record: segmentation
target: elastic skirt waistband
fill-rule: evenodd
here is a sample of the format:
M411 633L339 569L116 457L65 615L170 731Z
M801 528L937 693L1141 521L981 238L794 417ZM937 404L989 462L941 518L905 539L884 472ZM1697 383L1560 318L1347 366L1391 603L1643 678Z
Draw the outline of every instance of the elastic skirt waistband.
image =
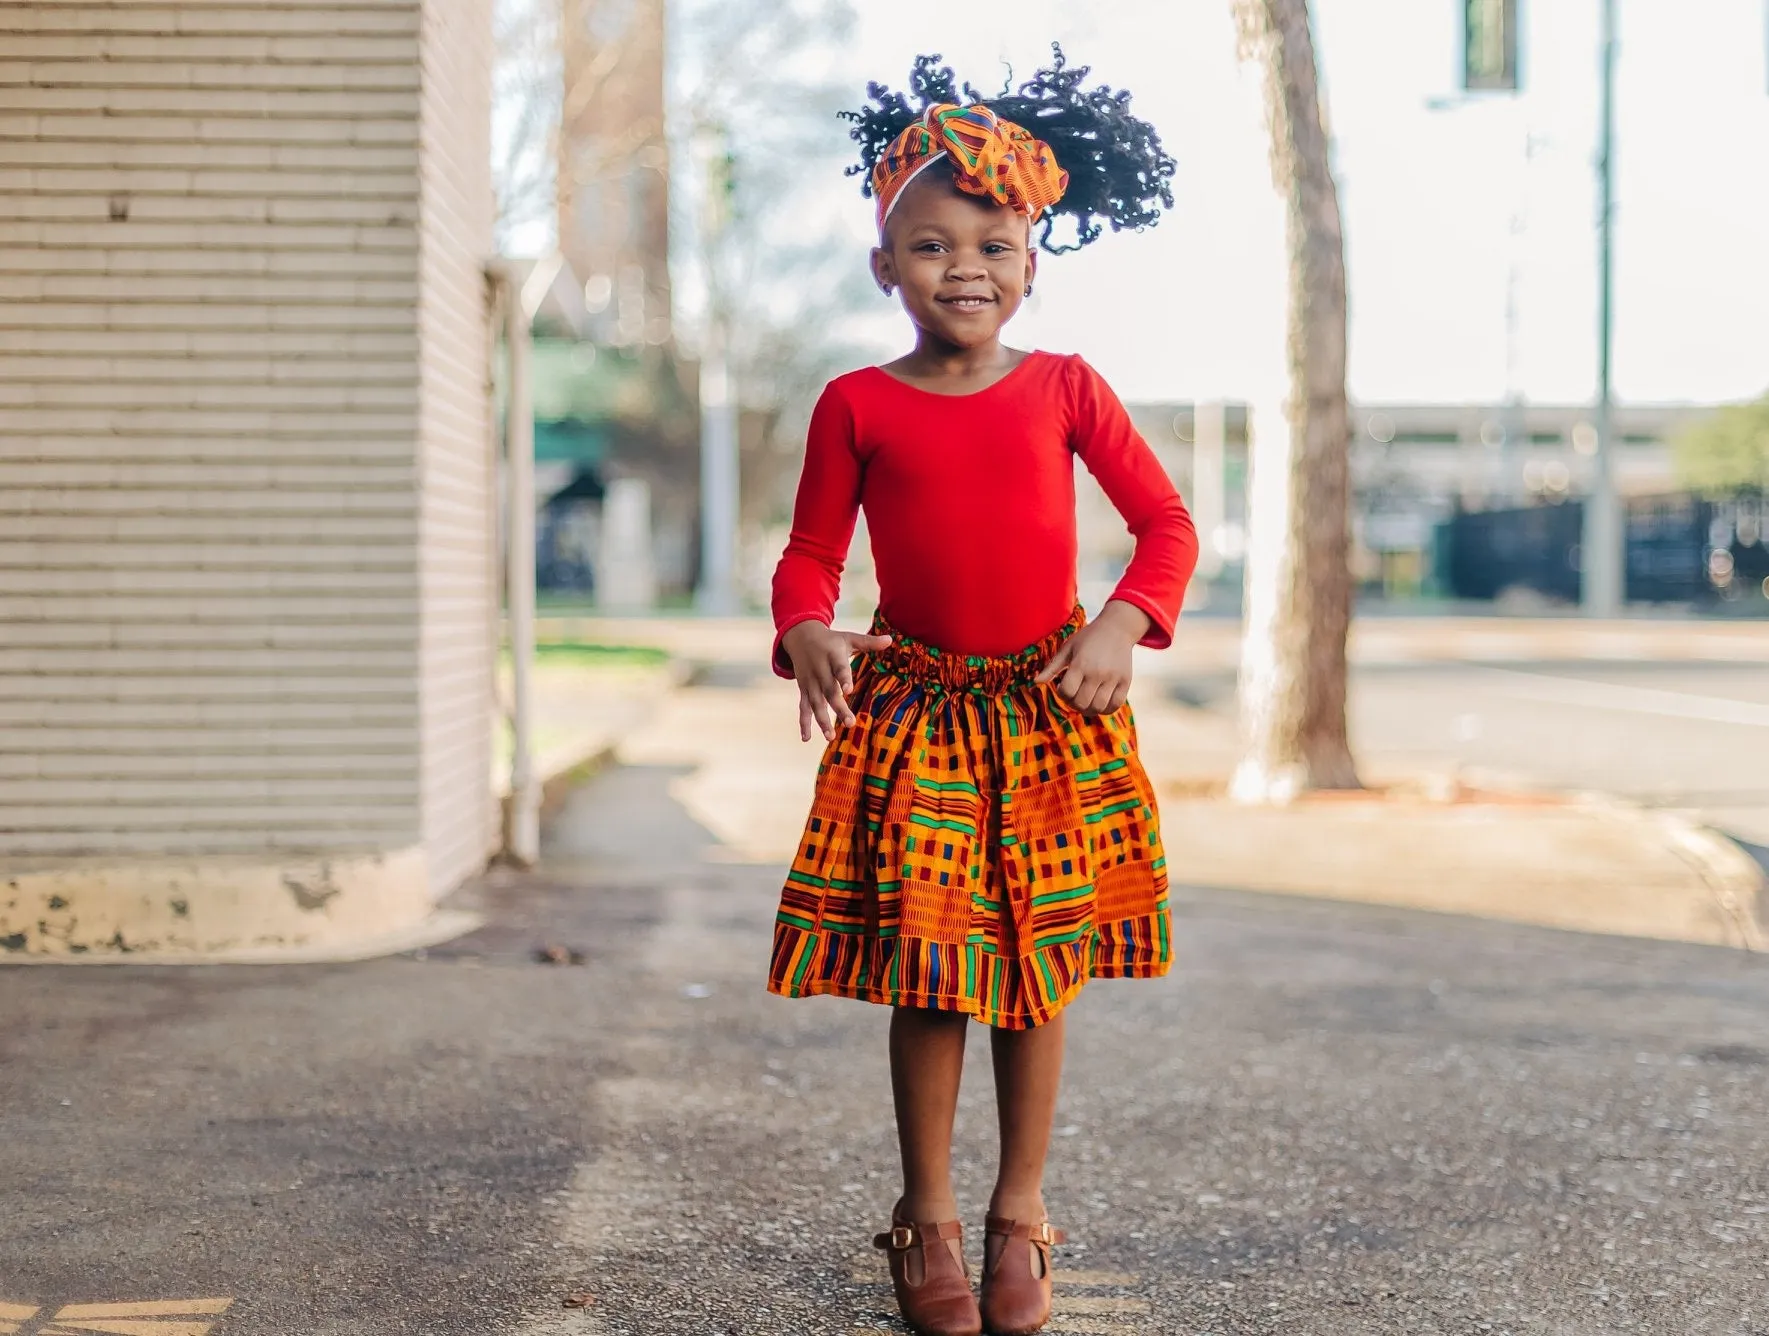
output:
M881 612L874 617L872 633L892 636L891 645L866 657L879 670L910 681L949 691L972 691L993 696L1029 686L1058 648L1085 624L1085 611L1077 604L1067 622L1036 643L1008 656L966 655L940 649L903 634L887 622Z

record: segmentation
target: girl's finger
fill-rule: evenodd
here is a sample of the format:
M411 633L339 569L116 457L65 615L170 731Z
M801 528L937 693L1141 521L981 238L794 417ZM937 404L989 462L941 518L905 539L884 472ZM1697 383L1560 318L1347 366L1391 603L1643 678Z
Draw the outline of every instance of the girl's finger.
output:
M853 725L855 717L848 703L845 691L841 682L837 680L831 684L831 689L826 701L831 708L834 718L843 726Z
M1112 692L1105 713L1114 713L1123 707L1127 700L1130 683L1126 681L1119 684Z
M857 651L877 651L888 647L891 643L891 637L887 635L876 635L856 633L844 633L851 647Z
M1058 685L1058 694L1073 705L1078 705L1083 691L1087 689L1091 678L1080 667L1071 667Z
M827 740L833 740L835 729L834 722L826 699L821 697L813 697L811 707L819 730Z
M811 700L810 690L807 684L800 682L800 688L798 712L801 737L801 742L809 742L815 722Z
M1036 683L1043 684L1053 681L1068 665L1073 655L1073 639L1064 642L1052 657L1049 662L1037 675L1034 680Z
M853 675L851 661L843 656L838 656L830 663L831 673L830 692L826 697L836 716L843 725L854 723L854 717L847 699L853 688Z

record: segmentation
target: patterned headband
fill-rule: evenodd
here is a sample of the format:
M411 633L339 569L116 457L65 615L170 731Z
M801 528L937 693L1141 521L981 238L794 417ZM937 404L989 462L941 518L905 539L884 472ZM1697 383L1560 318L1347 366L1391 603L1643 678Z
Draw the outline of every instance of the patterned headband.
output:
M1061 199L1069 184L1069 175L1059 167L1049 146L1018 124L1001 119L985 105L940 104L929 107L923 118L903 131L875 164L871 177L880 232L909 182L942 156L952 161L955 183L961 190L1011 208L1033 220Z

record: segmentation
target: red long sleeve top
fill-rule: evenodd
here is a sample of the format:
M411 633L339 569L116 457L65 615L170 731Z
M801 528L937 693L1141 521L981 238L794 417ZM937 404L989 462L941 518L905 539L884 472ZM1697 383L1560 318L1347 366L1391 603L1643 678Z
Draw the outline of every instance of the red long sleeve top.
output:
M792 675L778 638L806 619L830 624L858 511L866 511L884 619L908 636L948 651L990 656L1011 654L1044 637L1066 620L1077 601L1077 538L1073 459L1079 456L1125 520L1135 540L1134 555L1112 596L1143 609L1152 624L1142 643L1159 649L1168 646L1199 548L1191 518L1168 476L1105 381L1080 357L1033 352L997 383L967 396L942 395L912 386L873 366L829 383L813 412L790 539L774 576L775 670Z

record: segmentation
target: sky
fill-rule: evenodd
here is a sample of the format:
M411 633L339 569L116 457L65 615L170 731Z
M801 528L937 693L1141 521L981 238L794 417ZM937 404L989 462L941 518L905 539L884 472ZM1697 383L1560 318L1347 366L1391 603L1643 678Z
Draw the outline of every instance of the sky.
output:
M1351 391L1360 400L1498 401L1514 393L1538 402L1587 400L1596 386L1598 0L1523 0L1525 87L1520 96L1459 94L1459 0L1316 0L1316 22L1346 228L1351 302ZM995 10L932 0L865 3L852 51L857 75L900 83L917 51L938 51L979 86L997 84L1004 62L1029 70L1054 38L1109 84L1129 88L1178 161L1177 208L1148 233L1115 235L1043 266L1035 300L1012 333L1022 344L1087 354L1128 399L1253 396L1282 353L1282 223L1269 173L1258 70L1239 62L1228 0L1016 0L1010 24ZM1718 401L1769 391L1769 90L1764 0L1619 0L1621 44L1617 75L1616 394L1626 401ZM856 195L854 246L865 249L870 214Z
M1350 382L1354 398L1371 401L1583 402L1595 395L1597 354L1598 0L1522 0L1524 88L1520 95L1459 93L1461 0L1315 0L1314 10L1346 230L1351 301ZM1035 296L1010 331L1010 343L1086 354L1128 399L1261 398L1281 375L1284 265L1281 210L1270 181L1259 70L1238 60L1229 0L1014 0L1011 11L940 0L853 0L859 25L836 59L858 102L868 78L901 84L917 52L938 52L979 87L997 87L1007 67L1030 71L1055 39L1106 83L1132 90L1136 110L1156 125L1177 162L1176 208L1145 234L1111 234L1079 254L1045 258ZM1615 390L1623 402L1728 402L1769 391L1769 4L1764 0L1618 0ZM815 210L838 218L858 271L872 242L871 209L852 180L832 171ZM864 328L878 336L880 355L907 343L907 328L882 299Z

